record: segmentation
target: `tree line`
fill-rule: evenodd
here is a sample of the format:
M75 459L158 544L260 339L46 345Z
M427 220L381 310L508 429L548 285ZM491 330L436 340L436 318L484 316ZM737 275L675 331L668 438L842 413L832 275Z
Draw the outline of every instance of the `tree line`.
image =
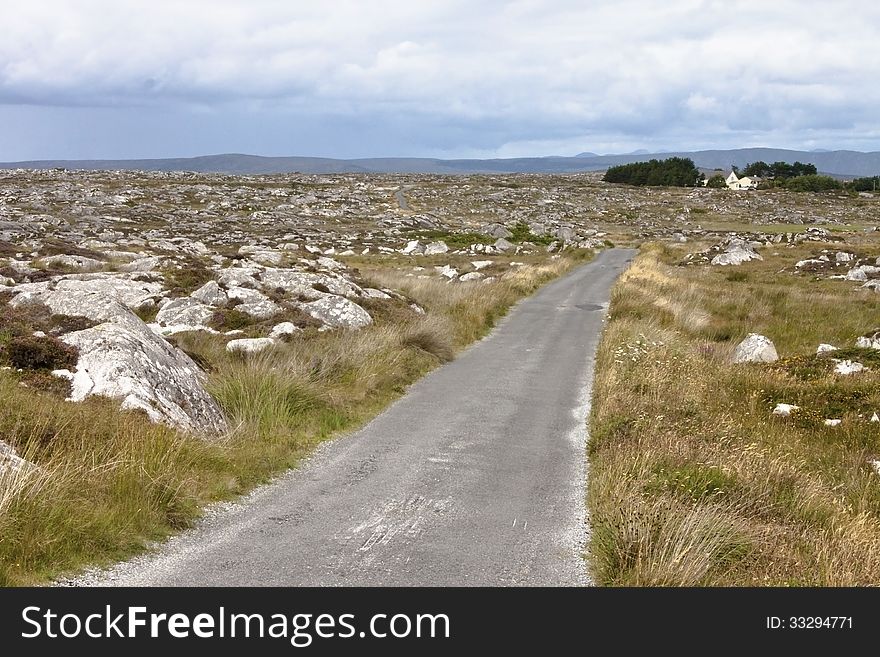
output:
M638 162L610 167L606 172L603 180L612 183L622 183L639 186L675 186L692 187L701 179L701 175L691 158L672 157L664 160L652 159L646 162Z

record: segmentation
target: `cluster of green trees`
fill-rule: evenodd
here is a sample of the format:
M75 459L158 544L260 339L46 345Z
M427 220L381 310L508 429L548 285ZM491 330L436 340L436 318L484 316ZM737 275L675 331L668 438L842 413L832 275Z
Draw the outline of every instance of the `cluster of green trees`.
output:
M847 187L857 192L864 191L873 191L880 190L880 176L875 176L871 177L861 177L853 180L846 184Z
M746 165L740 173L735 166L734 169L738 176L744 176L768 178L773 178L777 180L785 179L807 175L817 175L817 169L815 165L804 163L797 161L792 164L781 161L775 162L771 164L761 161L757 161Z
M638 162L611 167L605 172L604 181L615 183L623 183L640 186L675 186L692 187L702 177L691 158L672 157L664 160L653 159L646 162Z
M818 192L838 190L844 189L842 183L838 180L830 176L825 175L807 174L779 180L776 181L776 186L783 187L788 190L795 191L803 191Z

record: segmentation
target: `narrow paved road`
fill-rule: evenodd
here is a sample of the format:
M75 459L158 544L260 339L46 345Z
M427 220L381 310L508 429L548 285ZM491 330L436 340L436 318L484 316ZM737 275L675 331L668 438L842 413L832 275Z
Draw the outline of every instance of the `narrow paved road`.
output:
M629 250L611 250L517 305L491 335L414 385L407 394L362 430L324 445L307 463L247 497L241 504L210 516L193 530L172 539L158 554L145 556L79 583L119 585L572 585L588 583L582 553L587 533L584 510L586 421L594 353L600 335L612 283L634 253Z

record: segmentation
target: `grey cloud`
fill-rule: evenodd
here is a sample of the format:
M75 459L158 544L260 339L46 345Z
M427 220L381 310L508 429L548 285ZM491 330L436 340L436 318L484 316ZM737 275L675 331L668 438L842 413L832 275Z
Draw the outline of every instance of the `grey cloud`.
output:
M399 0L307 2L209 0L136 2L33 0L10 9L0 50L0 113L17 116L35 131L29 142L9 127L0 127L0 148L23 157L55 156L60 148L74 153L87 147L60 127L81 124L105 150L95 155L136 156L159 147L164 155L226 150L338 155L471 153L542 154L537 148L597 149L598 145L737 146L746 138L770 145L792 145L805 134L827 146L841 140L869 147L876 141L880 90L865 84L866 75L880 68L880 51L875 45L880 8L849 0L821 5L782 0L753 11L728 2L679 0L657 3L645 0L473 2L459 0L407 2ZM56 134L54 147L41 141L36 132ZM125 131L140 123L144 144Z

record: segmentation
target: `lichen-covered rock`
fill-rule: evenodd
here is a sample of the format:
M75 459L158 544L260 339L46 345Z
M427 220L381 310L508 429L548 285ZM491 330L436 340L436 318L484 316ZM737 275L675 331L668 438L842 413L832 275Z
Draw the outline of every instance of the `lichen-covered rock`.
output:
M227 296L216 281L210 280L192 293L190 296L204 304L211 306L217 306L224 305L227 301Z
M259 291L246 288L231 288L227 294L230 299L242 301L234 308L257 319L267 319L281 312L282 308Z
M778 354L772 341L768 338L759 334L754 333L750 333L736 348L733 355L733 362L738 363L761 362L773 362L778 360Z
M258 267L233 267L222 270L219 274L217 282L227 288L243 287L255 289L260 288L260 283L256 278L261 274L262 269Z
M102 261L83 256L75 255L67 255L61 254L42 258L42 264L48 267L64 267L70 269L75 269L91 271L97 270L105 266Z
M721 266L738 265L751 260L764 260L747 241L739 239L732 239L727 243L723 252L717 255L711 260L711 264Z
M270 337L268 338L246 338L230 340L226 345L226 350L229 352L252 353L257 353L266 349L276 344L276 340Z
M115 300L132 309L136 309L147 303L152 303L161 296L163 286L161 282L149 280L137 280L130 274L100 273L102 274L76 274L64 276L54 280L37 283L20 284L9 291L17 295L10 304L15 306L38 298L43 294L55 291L62 293L98 293L109 299ZM74 312L75 308L70 307L65 314L82 314Z
M339 296L328 295L318 300L303 304L301 308L311 316L321 321L326 325L337 328L359 329L372 323L372 318L366 310L352 301Z
M305 272L293 269L267 269L262 275L263 289L270 290L280 288L286 292L296 295L301 295L311 299L316 299L328 293L341 296L363 296L363 291L359 286L347 280L341 276L321 273ZM327 292L315 289L315 285L326 288Z
M438 241L436 242L432 242L425 246L424 254L428 256L433 255L439 255L445 253L449 251L449 247L442 241Z
M302 330L291 322L282 322L273 326L268 337L278 339L288 337Z
M152 421L161 422L192 433L215 435L227 430L226 421L220 408L204 387L205 375L190 357L157 335L126 306L97 292L57 291L44 292L36 300L48 306L53 313L83 316L100 323L93 327L63 335L60 340L79 349L79 357L71 382L70 400L78 402L92 395L122 400L122 408L143 410Z
M213 311L210 307L198 300L190 297L184 297L170 300L160 308L156 316L156 322L162 325L183 325L195 327L200 327L206 325L213 315Z
M33 464L19 456L15 449L7 443L0 439L0 477L6 476L27 471L33 468Z

